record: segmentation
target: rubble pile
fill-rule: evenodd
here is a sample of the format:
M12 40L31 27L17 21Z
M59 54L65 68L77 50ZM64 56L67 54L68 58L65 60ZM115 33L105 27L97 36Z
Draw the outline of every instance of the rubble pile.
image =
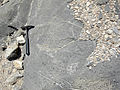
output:
M82 21L84 23L84 27L82 31L79 39L82 40L89 40L96 41L96 46L95 50L91 53L87 59L89 63L88 64L87 66L91 69L91 67L96 66L96 64L105 61L111 61L109 60L113 57L118 57L120 54L120 23L119 14L117 14L117 10L118 6L116 6L116 1L118 4L117 0L73 0L73 1L69 3L68 7L72 10L73 10L74 14L74 18L77 20Z
M0 88L3 90L20 90L23 82L23 77L24 69L23 62L25 55L23 53L22 49L25 43L25 39L24 37L26 33L24 33L26 32L20 29L19 29L13 33L8 35L1 46L1 52L0 50L1 55L0 64L0 72L1 70L0 74L1 78L0 76Z

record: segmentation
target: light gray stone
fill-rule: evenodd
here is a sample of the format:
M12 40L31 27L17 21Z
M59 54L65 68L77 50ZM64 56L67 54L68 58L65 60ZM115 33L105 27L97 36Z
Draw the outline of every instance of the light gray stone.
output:
M63 0L51 0L47 1L43 0L33 0L32 5L28 19L27 24L31 24L36 26L35 27L34 29L30 31L30 47L31 54L30 56L25 58L24 64L25 68L24 77L23 89L26 90L72 90L76 89L81 90L98 90L102 87L103 90L107 89L109 90L110 85L109 82L111 82L114 87L119 90L120 88L120 83L118 83L115 87L115 83L112 81L114 77L118 81L116 82L120 82L119 69L120 60L115 58L110 61L112 62L108 62L102 63L98 65L91 70L88 69L86 65L88 61L86 59L91 53L94 49L96 45L95 42L91 41L82 41L78 40L81 31L83 26L84 28L84 24L73 19L72 13L67 7L67 1ZM89 82L98 83L93 85L87 86Z
M10 84L11 85L15 84L16 83L18 79L23 77L23 75L18 72L16 72L12 74L7 78L6 83Z
M7 48L5 52L5 58L11 57L10 56L12 53L13 52L18 48L18 46L16 42L12 43L11 43Z
M98 18L99 20L103 18L102 12L100 12L98 16Z
M116 28L118 27L114 27L112 28L113 32L117 35L120 35L120 31Z
M105 7L105 11L108 12L110 11L110 7L109 4L106 4Z

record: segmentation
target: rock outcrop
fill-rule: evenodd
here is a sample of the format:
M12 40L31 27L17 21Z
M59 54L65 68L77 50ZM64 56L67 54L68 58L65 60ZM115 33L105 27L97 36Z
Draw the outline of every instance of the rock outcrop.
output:
M90 40L88 34L85 40L80 40L81 33L87 34L82 31L86 31L89 35L90 34L89 30L85 30L86 24L84 24L90 20L84 21L79 17L74 17L75 13L70 8L69 3L73 1L76 5L77 2L81 2L79 6L73 6L75 10L79 9L82 4L84 9L89 11L90 14L91 10L96 11L98 7L101 7L100 12L97 13L97 20L99 21L104 19L103 8L107 14L111 12L111 8L115 8L115 12L110 14L111 15L117 14L118 20L117 24L119 24L119 20L120 16L119 11L119 0L113 0L116 2L111 3L112 0L89 0L90 1L95 1L93 2L84 3L88 0L9 0L8 2L1 0L0 13L0 42L2 45L0 60L0 71L1 69L0 76L1 76L0 81L0 86L4 90L4 89L11 90L17 90L21 89L26 90L82 90L120 90L120 71L119 67L120 61L120 56L115 57L111 58L111 61L103 62L94 67L91 70L87 69L95 63L91 62L87 68L88 61L86 60L93 51L95 50L97 39L94 39ZM8 24L18 28L25 25L31 25L35 26L29 33L30 39L29 37L30 43L30 55L25 57L24 47L25 45L25 32L21 32L21 28L18 32L16 29L8 27ZM108 29L105 31L108 35L113 33L119 35L119 29L113 28L115 29ZM76 15L79 15L80 13L84 13L83 18L86 18L87 14L80 10L78 14L76 11ZM100 23L95 24L98 28L102 27ZM91 3L98 6L94 6L97 8L91 7ZM16 54L16 50L21 51L20 54ZM106 40L109 40L108 36L105 35ZM116 7L110 7L111 4ZM116 37L113 41L117 41ZM117 20L113 18L112 21ZM92 24L90 28L94 27ZM94 35L98 34L94 32ZM74 20L77 18L78 20ZM14 57L17 56L17 58ZM94 8L90 9L89 8ZM95 18L93 21L94 22Z

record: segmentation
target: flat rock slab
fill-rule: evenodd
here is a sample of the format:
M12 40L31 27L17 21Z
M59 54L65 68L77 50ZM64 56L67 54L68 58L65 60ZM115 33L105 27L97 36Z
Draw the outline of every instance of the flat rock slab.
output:
M30 7L29 9L32 0L9 0L9 2L4 4L5 5L0 6L0 44L2 43L1 39L8 35L10 33L14 32L15 30L8 27L8 25L12 25L18 28L19 27L20 27L26 24L29 12Z
M82 41L78 40L81 31L84 25L82 22L79 22L73 19L72 13L67 7L67 1L63 0L33 0L31 3L30 12L29 12L27 24L30 24L35 26L35 28L30 31L30 52L31 50L30 56L26 58L24 62L25 68L24 79L23 90L120 90L120 62L120 58L115 59L110 61L111 62L106 62L99 64L91 70L90 70L86 67L87 61L86 59L94 49L96 45L95 46L95 42L91 41Z

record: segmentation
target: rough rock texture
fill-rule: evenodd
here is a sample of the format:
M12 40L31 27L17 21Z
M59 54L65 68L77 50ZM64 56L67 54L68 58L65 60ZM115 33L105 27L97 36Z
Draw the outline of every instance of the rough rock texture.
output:
M10 25L14 25L16 27L20 27L26 24L29 12L31 0L10 0L9 2L1 6L0 7L0 39L11 33L14 31L15 31L15 30L8 27L6 26ZM0 44L2 41L0 40Z
M83 25L83 23L73 19L72 12L66 7L67 5L67 1L63 0L51 0L47 1L43 0L35 0L37 1L32 0L31 7L27 24L31 24L36 26L33 30L30 31L31 56L27 57L24 63L25 67L24 80L23 89L26 90L119 90L120 88L120 77L119 68L120 60L119 62L120 57L111 60L111 62L106 62L102 63L90 70L86 67L87 62L86 59L94 49L95 47L95 43L91 41L82 41L78 40L80 32L81 32Z
M17 82L17 78L18 79L22 77L24 76L18 72L15 73L10 75L5 82L12 85L13 84Z
M30 49L31 53L29 57L26 57L24 62L25 68L23 88L23 90L120 90L120 57L112 59L110 62L105 62L98 65L90 70L86 67L87 62L86 59L94 49L96 45L94 41L82 41L78 40L81 31L84 25L82 22L75 20L74 19L72 11L67 8L68 2L70 2L70 0L10 0L10 2L0 7L0 37L2 37L7 34L13 32L13 30L8 28L7 25L10 24L15 25L13 26L19 27L25 24L30 24L35 26L35 28L30 31ZM14 90L18 89L20 87L14 86ZM4 69L1 73L0 74L4 73ZM105 0L100 0L100 1L104 1ZM108 8L107 6L107 10L109 11ZM12 64L9 61L10 65ZM1 79L0 79L1 82L3 80ZM4 66L7 64L3 65Z

